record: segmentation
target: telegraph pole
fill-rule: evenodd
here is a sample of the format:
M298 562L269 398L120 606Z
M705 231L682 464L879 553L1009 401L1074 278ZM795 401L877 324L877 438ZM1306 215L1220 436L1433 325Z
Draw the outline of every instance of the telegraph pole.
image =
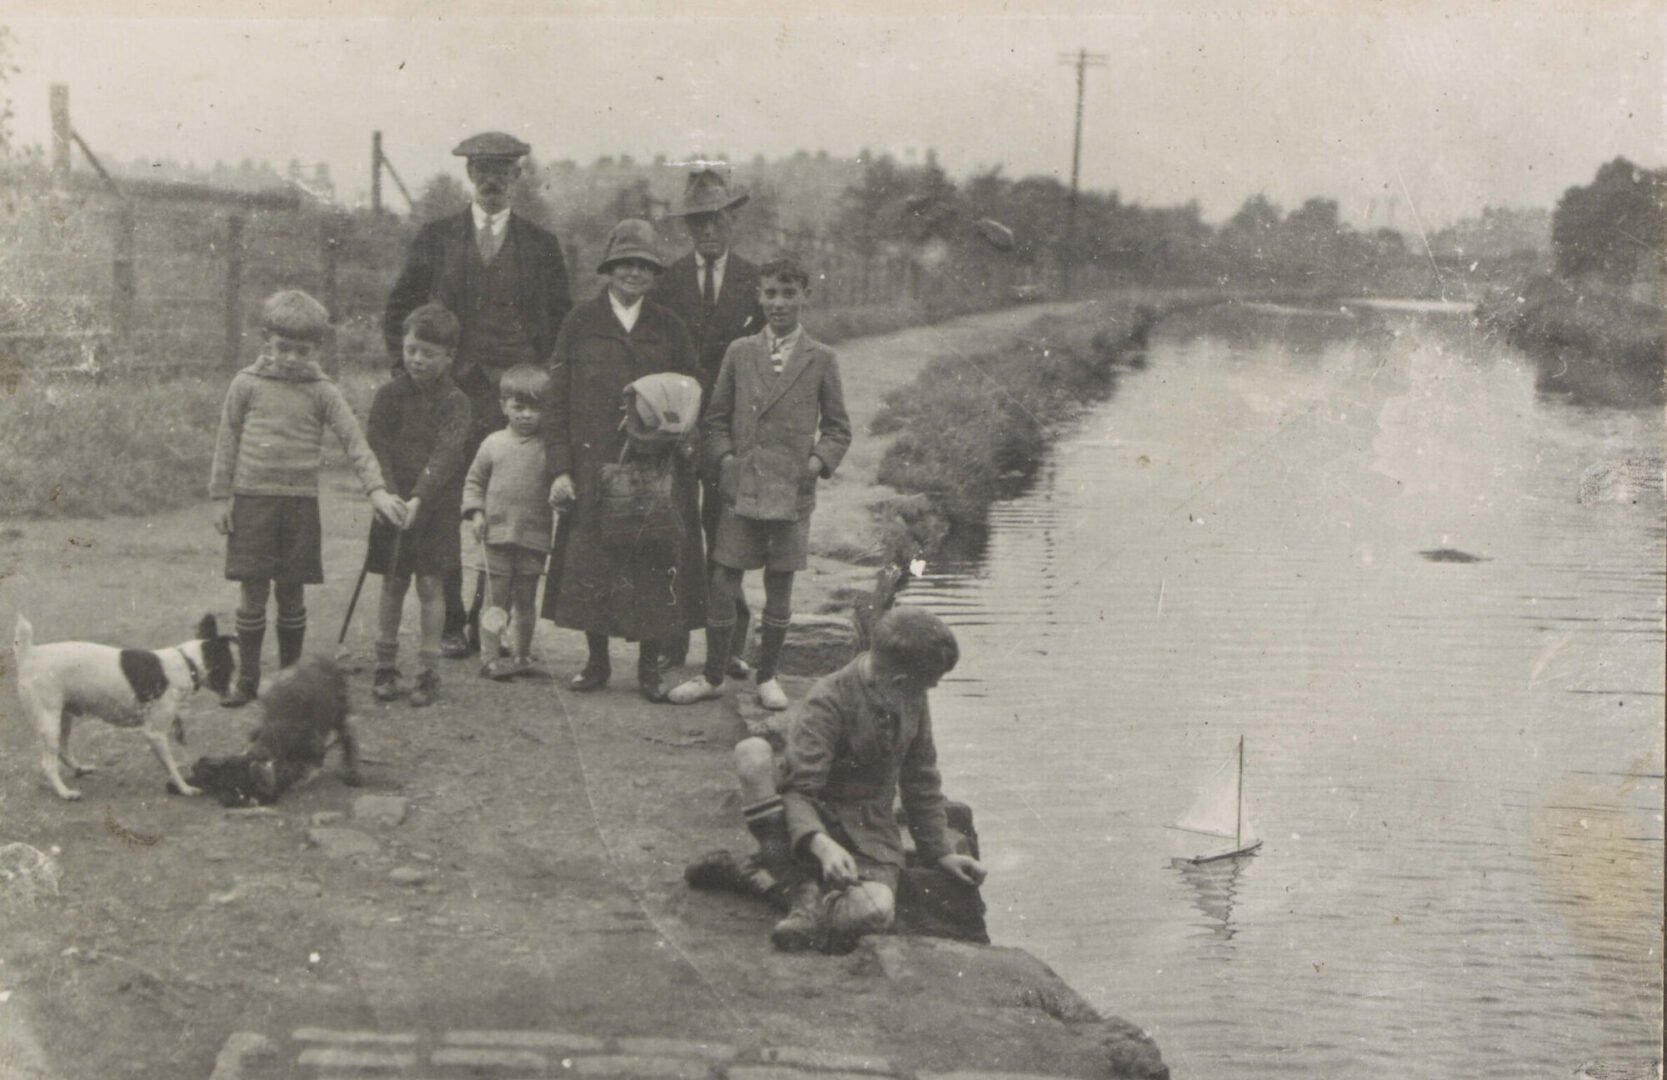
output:
M1067 208L1067 217L1062 260L1062 292L1066 298L1070 297L1076 242L1076 223L1078 198L1083 109L1086 67L1104 66L1109 57L1079 49L1076 54L1061 54L1060 62L1074 65L1076 69L1077 94L1070 191Z

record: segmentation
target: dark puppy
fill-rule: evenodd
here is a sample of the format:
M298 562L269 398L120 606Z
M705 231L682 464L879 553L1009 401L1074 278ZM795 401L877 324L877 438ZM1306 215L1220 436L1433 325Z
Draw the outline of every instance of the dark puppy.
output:
M285 792L323 766L329 747L339 745L342 749L344 782L358 785L357 750L351 727L351 706L346 678L334 661L324 656L305 656L263 689L260 699L262 723L251 735L251 748L242 755L200 758L191 769L191 780L226 806L273 803Z

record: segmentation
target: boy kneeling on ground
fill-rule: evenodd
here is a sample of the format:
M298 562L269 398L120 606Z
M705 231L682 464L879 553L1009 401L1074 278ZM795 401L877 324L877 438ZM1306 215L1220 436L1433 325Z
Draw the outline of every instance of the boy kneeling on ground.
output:
M872 649L816 683L788 726L785 755L778 759L764 737L744 739L735 749L748 828L760 842L759 868L788 890L789 912L772 931L772 942L783 951L819 948L890 928L895 917L898 880L905 863L903 841L893 810L899 796L922 866L936 867L965 885L976 888L987 874L976 858L952 851L946 831L945 805L926 695L958 661L958 644L944 621L922 609L891 609L875 625Z

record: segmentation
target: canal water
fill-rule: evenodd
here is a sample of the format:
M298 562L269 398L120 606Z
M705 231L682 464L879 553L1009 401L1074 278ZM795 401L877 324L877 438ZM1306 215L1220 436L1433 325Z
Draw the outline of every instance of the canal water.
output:
M985 889L994 939L1035 951L1100 1008L1145 1027L1178 1077L1567 1077L1585 1061L1655 1059L1662 1040L1664 521L1659 489L1579 499L1581 474L1599 462L1663 452L1659 412L1590 411L1536 395L1528 362L1476 338L1463 314L1271 310L1197 315L1154 336L1149 362L1059 444L1030 491L991 510L988 544L976 559L933 566L903 596L948 618L962 639L963 661L934 695L934 715L948 793L974 805L991 875ZM1176 868L1172 857L1208 851L1214 840L1168 828L1233 777L1242 734L1245 813L1261 851L1205 870Z

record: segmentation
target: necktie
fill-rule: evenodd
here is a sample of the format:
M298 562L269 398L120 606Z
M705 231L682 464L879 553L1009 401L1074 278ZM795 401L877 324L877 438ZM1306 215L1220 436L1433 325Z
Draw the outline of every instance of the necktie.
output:
M487 223L478 233L477 237L480 253L483 263L490 264L493 260L501 247L502 235L501 228L489 218Z
M715 304L714 260L706 260L703 265L702 297L704 309L709 313Z

